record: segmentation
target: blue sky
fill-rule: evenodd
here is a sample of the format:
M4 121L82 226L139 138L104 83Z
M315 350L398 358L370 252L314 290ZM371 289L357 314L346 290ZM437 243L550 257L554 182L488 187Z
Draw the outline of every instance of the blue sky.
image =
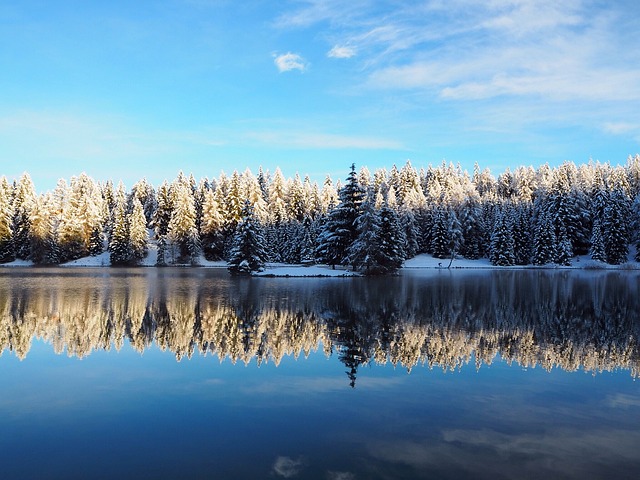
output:
M180 168L198 177L216 177L222 171L280 167L287 177L299 172L321 182L326 173L344 179L351 162L374 169L412 161L417 168L445 160L471 170L475 161L495 174L520 165L556 165L567 159L581 164L591 159L618 164L640 151L640 5L637 1L543 0L434 0L422 1L338 0L247 1L205 0L112 1L108 2L23 0L0 2L0 173L11 179L28 170L40 191L52 189L59 177L68 178L84 171L97 180L123 180L128 187L143 176L155 184L174 177Z

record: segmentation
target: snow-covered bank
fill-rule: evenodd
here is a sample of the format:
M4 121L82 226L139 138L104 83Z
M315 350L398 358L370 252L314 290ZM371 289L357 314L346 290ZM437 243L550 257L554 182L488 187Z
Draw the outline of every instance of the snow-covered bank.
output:
M498 270L511 269L539 269L626 270L640 270L640 262L634 261L635 251L630 251L628 261L620 265L611 265L601 262L592 260L589 256L582 256L574 257L569 266L561 266L553 264L542 266L535 266L531 265L521 266L501 267L492 265L486 257L472 261L464 258L446 259L440 259L427 254L421 254L405 262L403 269L494 269ZM264 271L255 274L255 276L266 277L341 277L360 276L348 268L338 266L334 269L327 265L294 265L278 263L268 263ZM58 265L62 267L111 267L109 251L93 257L85 257ZM194 268L227 268L227 263L223 261L209 261L202 257ZM140 267L154 267L157 259L157 249L152 245L147 256L141 262ZM30 261L17 260L4 264L0 264L0 267L31 267L35 265ZM193 267L188 264L165 267Z

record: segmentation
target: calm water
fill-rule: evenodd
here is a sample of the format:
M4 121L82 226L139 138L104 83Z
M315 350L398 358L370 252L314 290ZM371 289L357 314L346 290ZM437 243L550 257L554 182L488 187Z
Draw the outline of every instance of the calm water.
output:
M0 269L0 478L73 478L350 479L575 478L640 478L640 302L638 273L629 272L478 271L405 271L401 277L380 279L236 279L223 271L200 269Z

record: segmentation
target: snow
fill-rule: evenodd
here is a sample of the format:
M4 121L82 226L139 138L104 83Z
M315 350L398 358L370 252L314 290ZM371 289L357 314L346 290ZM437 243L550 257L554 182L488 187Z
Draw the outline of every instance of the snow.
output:
M254 274L254 276L299 277L336 277L359 276L359 274L347 269L338 266L334 269L327 265L310 265L310 266L269 263L266 266L264 271Z
M427 254L420 254L404 263L403 269L468 269L549 269L614 270L640 270L640 262L633 261L636 249L632 247L629 253L629 261L621 265L611 265L601 262L592 260L588 255L573 258L570 266L560 266L553 264L542 266L520 266L500 267L492 265L487 258L472 260L456 257L449 268L451 259L439 259ZM254 276L269 277L340 277L360 276L359 274L339 265L334 269L327 265L294 265L278 263L268 263L264 271L254 274ZM64 263L59 267L110 267L110 252L104 252L96 257L85 257ZM141 261L140 266L147 267L154 267L156 262L157 249L155 244L150 244L148 255ZM209 261L201 256L196 267L207 268L227 268L227 263L223 261ZM16 260L12 262L0 264L0 267L33 267L32 261ZM188 264L173 266L180 267L192 267Z

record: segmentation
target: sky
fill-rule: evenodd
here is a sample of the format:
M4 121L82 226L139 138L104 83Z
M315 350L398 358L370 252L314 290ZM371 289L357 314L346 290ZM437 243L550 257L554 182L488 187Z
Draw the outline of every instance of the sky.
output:
M28 171L40 192L52 189L58 180L85 172L96 180L122 181L129 187L143 177L155 185L174 178L180 170L201 178L237 171L280 168L287 178L298 172L322 183L326 174L344 179L352 163L374 169L411 162L415 168L452 162L471 172L475 162L495 174L521 166L558 165L564 161L626 163L627 157L640 152L640 3L635 0L437 0L416 1L390 0L178 0L89 2L80 0L0 0L0 174L11 180Z

